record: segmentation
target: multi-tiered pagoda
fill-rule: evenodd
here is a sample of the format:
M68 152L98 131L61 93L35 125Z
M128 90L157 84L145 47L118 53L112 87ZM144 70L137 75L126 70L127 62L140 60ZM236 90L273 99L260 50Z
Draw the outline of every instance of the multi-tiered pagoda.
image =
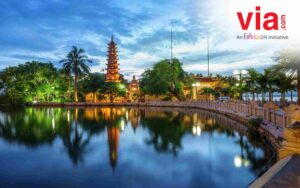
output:
M120 82L120 78L118 65L117 48L116 44L113 39L113 35L112 34L111 41L108 45L108 54L107 65L106 82Z

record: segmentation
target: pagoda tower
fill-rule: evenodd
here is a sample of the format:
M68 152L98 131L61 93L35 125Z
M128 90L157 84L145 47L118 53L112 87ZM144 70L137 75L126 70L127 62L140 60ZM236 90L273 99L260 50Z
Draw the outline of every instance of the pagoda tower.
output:
M120 82L120 78L118 65L117 48L116 44L113 39L113 35L112 34L111 41L108 45L108 54L107 65L106 82L113 82L117 83Z

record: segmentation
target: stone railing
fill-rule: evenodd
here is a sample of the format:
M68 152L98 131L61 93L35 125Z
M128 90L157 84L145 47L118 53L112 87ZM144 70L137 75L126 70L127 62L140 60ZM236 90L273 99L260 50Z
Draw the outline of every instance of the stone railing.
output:
M158 102L150 101L152 102L140 103L140 105L151 106L158 106L181 107L185 107L200 108L217 111L221 112L226 113L234 114L243 118L248 119L254 117L260 117L267 123L279 127L283 129L287 127L293 123L300 120L300 106L295 105L291 105L285 109L281 109L273 103L267 103L261 106L256 102L247 102L249 103L238 101L229 101L225 102L215 101L200 101L182 102L178 102L156 101Z

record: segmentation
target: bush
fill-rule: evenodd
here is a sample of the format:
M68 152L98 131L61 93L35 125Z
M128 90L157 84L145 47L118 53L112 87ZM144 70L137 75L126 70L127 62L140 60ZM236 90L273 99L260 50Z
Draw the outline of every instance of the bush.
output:
M19 106L23 105L24 103L25 102L23 97L19 95L17 95L9 96L8 94L4 94L0 96L0 104L3 105Z
M260 117L255 117L257 118L253 118L249 119L247 124L249 124L247 125L251 127L250 128L258 129L259 128L261 123L262 123L263 119Z

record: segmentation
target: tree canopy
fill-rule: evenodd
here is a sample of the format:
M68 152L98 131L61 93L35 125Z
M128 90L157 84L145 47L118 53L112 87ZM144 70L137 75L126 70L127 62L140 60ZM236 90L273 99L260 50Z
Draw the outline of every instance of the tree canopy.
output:
M142 89L145 94L154 95L156 96L161 95L167 95L176 97L179 101L184 99L183 90L184 82L186 81L185 79L187 75L183 70L181 62L177 59L173 59L172 63L168 60L166 59L154 64L153 69L149 69L145 71L142 75L142 81L143 85Z
M63 78L59 74L59 73L52 63L45 63L33 61L13 67L9 67L0 72L0 79L7 94L9 98L11 103L23 101L32 101L36 100L49 101L61 101L63 97L63 93L65 92L66 88L64 84Z

